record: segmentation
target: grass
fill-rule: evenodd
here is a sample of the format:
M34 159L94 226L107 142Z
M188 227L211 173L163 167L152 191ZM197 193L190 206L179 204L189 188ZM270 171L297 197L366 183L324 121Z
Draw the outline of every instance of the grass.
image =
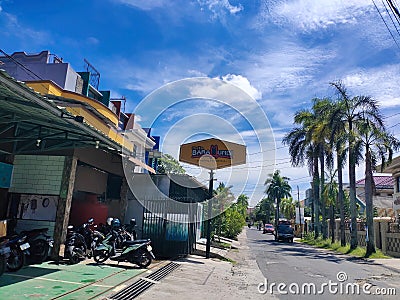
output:
M319 237L315 240L312 235L304 237L301 242L318 248L322 248L332 250L339 253L346 254L356 257L363 258L369 258L373 259L384 258L390 258L390 257L381 252L379 249L376 249L376 252L367 257L366 254L366 248L362 247L358 247L355 249L350 249L350 245L343 246L338 242L332 243L330 239L322 239L322 237Z

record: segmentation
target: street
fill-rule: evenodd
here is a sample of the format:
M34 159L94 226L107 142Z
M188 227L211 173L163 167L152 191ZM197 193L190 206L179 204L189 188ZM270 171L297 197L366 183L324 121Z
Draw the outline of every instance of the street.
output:
M338 297L349 299L365 299L369 296L366 293L371 292L370 298L385 299L395 296L377 296L379 292L388 294L392 292L391 288L399 288L399 273L361 259L352 258L338 254L332 254L325 250L321 250L296 242L292 243L274 242L274 236L270 234L263 234L255 228L247 229L247 244L251 253L262 273L267 280L267 284L261 285L260 290L270 295L271 286L274 282L273 293L281 299L300 298L308 299L313 292L308 293L308 285L305 286L305 293L301 294L303 283L313 283L316 287L316 297L323 297L323 299L334 299ZM360 297L352 293L351 283L356 283L360 285ZM281 282L287 286L282 288L284 293L279 293L277 287ZM293 296L296 289L298 285L301 293ZM365 285L366 294L362 290L363 284L371 284ZM332 293L329 292L329 284L331 280L331 289ZM347 284L349 293L345 293ZM342 285L343 291L339 290ZM282 294L287 292L287 295Z

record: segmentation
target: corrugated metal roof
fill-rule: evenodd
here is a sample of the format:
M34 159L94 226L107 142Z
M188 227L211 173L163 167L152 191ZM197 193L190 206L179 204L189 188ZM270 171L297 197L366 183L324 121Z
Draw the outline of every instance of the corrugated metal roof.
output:
M25 131L29 131L36 126L41 126L54 136L56 131L63 132L81 137L81 139L76 139L76 143L92 145L94 141L100 141L100 146L104 146L121 151L121 145L112 140L101 131L84 122L80 123L74 120L72 115L64 109L59 107L46 97L36 92L22 82L16 80L8 75L6 71L0 69L0 111L2 114L2 124L9 126L15 123L25 127ZM21 142L21 137L6 137L11 141ZM8 128L3 126L2 130L6 130ZM67 119L65 116L71 116Z

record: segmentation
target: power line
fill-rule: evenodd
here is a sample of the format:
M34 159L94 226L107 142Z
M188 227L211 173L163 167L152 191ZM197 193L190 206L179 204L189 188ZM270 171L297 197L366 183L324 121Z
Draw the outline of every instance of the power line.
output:
M388 30L393 39L399 50L400 50L400 47L392 33L386 22L381 13L374 0L372 0L373 3L378 12L386 26L386 27Z

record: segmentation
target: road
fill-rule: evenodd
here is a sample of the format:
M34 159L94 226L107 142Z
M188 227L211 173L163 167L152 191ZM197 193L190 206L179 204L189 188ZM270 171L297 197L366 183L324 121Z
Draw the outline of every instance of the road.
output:
M251 257L255 260L265 279L264 283L258 287L260 292L265 292L266 298L271 295L270 289L274 290L272 295L280 299L308 299L312 298L329 299L366 299L370 298L379 299L395 299L400 293L400 274L394 271L361 259L351 258L347 256L317 249L297 242L291 243L275 242L273 235L263 233L254 228L246 229L248 251ZM396 292L397 296L379 295L377 293L392 293ZM311 297L309 291L313 294L313 283L317 294ZM356 288L353 283L357 283L360 288L359 296ZM282 294L277 290L280 283Z

